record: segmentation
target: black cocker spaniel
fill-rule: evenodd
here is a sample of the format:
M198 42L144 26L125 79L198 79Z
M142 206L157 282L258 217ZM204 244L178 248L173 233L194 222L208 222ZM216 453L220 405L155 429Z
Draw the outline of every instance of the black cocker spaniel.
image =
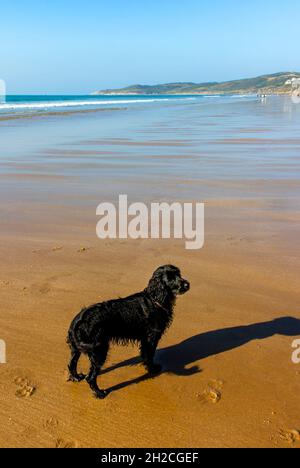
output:
M67 341L71 349L71 359L69 364L70 380L74 382L79 382L86 379L97 398L103 398L107 395L107 391L98 389L97 378L106 360L110 344L114 342L124 344L131 342L139 343L143 363L150 374L154 375L160 373L162 369L160 365L154 362L154 356L159 341L172 322L176 296L186 293L190 287L189 282L181 277L180 269L169 264L158 268L154 273L147 287L143 291L127 297L100 303L85 308L75 317L70 326ZM88 375L78 374L77 365L81 353L87 354L92 364Z

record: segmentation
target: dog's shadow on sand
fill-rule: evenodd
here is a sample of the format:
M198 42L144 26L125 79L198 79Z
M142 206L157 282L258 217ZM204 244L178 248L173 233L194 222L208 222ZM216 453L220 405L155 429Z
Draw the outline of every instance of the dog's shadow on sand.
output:
M293 317L282 317L272 321L257 323L245 326L241 326L211 331L199 334L191 337L177 344L157 350L156 359L163 367L163 373L170 373L181 376L189 376L201 372L196 362L203 359L238 348L254 340L262 340L277 335L295 337L300 335L300 320ZM152 377L147 374L137 378L116 385L108 389L109 392L116 391L137 383L144 381ZM136 357L124 361L108 368L102 370L102 374L106 373L125 366L135 365L140 363L140 358Z

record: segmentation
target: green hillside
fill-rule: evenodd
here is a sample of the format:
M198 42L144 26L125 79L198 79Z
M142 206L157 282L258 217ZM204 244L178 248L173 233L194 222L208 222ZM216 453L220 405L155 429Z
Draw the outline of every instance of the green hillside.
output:
M255 78L230 81L226 82L194 83L190 82L161 84L153 85L133 85L128 87L117 89L108 89L94 92L93 94L112 94L125 95L136 94L140 95L181 94L247 94L251 93L276 94L290 94L292 89L292 85L290 81L294 78L300 79L300 73L294 72L286 72L260 76Z

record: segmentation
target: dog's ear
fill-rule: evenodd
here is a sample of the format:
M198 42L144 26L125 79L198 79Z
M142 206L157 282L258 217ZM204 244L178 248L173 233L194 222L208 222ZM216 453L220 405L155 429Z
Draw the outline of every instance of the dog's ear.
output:
M166 272L164 267L160 267L154 272L152 277L149 282L147 289L151 297L159 302L163 302L168 294L166 282Z

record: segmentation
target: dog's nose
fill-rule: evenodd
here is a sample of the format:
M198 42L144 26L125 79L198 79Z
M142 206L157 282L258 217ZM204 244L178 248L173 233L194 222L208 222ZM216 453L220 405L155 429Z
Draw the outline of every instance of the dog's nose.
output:
M183 288L186 292L187 291L190 289L190 284L189 282L185 280L183 283Z

